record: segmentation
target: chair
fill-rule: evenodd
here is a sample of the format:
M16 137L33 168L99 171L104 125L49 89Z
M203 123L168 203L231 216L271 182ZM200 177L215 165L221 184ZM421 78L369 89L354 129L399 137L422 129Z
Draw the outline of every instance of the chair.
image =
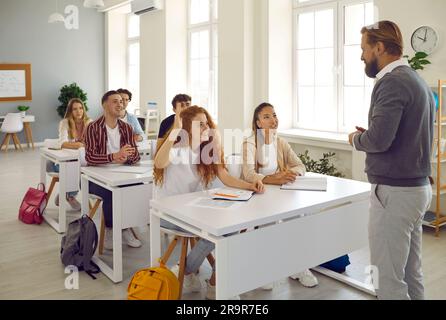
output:
M55 186L55 184L59 182L59 173L55 172L47 172L48 176L50 176L52 178L51 181L50 186L48 190L47 196L47 200L48 202L50 198Z
M104 245L105 233L105 221L102 210L101 209L100 228L99 243L98 247L99 255L103 254ZM91 194L88 196L94 200L95 200L95 204L94 202L93 206L89 200L89 209L90 207L89 216L92 220L93 219L97 211L103 200L101 197Z
M179 298L181 299L182 294L186 263L186 259L188 247L189 242L192 249L199 238L196 238L196 236L189 233L169 229L161 227L160 229L164 234L173 236L174 238L169 245L167 250L160 260L165 265L166 265L177 244L177 243L181 243L181 249L179 270L178 279L180 283L180 287ZM214 270L215 267L215 260L212 254L209 254L207 257L208 261Z
M20 113L8 113L5 118L2 124L1 128L1 132L7 133L6 134L0 147L0 152L4 145L6 153L8 151L9 143L11 136L16 150L19 149L23 151L20 141L16 133L22 132L24 128L22 118Z

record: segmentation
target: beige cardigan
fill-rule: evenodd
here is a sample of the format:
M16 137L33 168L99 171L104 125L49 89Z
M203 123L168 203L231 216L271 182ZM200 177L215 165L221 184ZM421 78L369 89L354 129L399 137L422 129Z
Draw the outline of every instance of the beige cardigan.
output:
M59 148L62 148L62 145L66 142L75 142L75 140L69 138L69 128L68 119L64 119L60 121L59 126L59 135L58 144ZM85 125L85 131L86 133L86 128L92 121L90 118L87 123Z
M273 142L276 147L277 153L278 172L283 172L288 170L296 173L300 175L304 175L306 171L305 166L292 149L290 145L284 139L277 137ZM252 183L265 178L265 176L258 173L257 166L257 152L255 144L255 139L254 135L245 140L243 144L243 156L242 179L248 182Z

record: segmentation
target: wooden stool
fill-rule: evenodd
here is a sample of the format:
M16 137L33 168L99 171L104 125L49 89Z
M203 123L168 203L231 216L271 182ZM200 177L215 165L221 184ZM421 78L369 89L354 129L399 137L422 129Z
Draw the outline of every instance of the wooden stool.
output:
M161 232L165 233L165 234L174 236L174 238L169 245L167 250L160 260L165 265L166 265L177 244L177 243L181 243L181 249L178 279L180 283L179 300L182 296L183 285L185 273L186 261L188 246L189 242L192 248L195 246L196 242L199 238L192 234L170 229L165 228L161 227ZM215 268L215 260L212 254L210 254L206 257L213 269Z
M47 174L51 177L52 177L49 189L48 190L47 196L47 200L48 202L50 198L55 186L55 184L59 182L59 173L55 172L48 172Z
M101 210L100 225L100 229L99 244L98 249L99 255L103 254L104 245L105 229L105 220L104 218L102 208ZM89 200L89 207L90 208L89 215L90 218L93 219L97 211L103 200L101 197L91 194L89 195L95 202L93 206Z

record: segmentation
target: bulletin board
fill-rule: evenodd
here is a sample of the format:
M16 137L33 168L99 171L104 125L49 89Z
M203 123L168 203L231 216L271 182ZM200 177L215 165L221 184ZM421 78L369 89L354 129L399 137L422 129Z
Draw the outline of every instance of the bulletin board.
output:
M31 64L0 64L0 102L15 101L27 101L32 100L31 75Z

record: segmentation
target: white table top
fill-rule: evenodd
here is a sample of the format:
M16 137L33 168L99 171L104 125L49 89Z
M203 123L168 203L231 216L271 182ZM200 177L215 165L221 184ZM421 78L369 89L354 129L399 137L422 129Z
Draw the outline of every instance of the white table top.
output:
M153 162L149 161L141 161L140 163L133 166L147 167L151 169L146 173L142 174L115 172L109 171L114 165L83 167L81 169L81 173L82 173L108 185L108 186L113 187L141 183L149 183L153 181Z
M225 209L215 209L188 205L200 197L210 198L209 192L201 192L168 197L151 201L151 207L198 228L205 232L216 236L220 236L261 225L267 224L294 217L299 215L316 213L325 208L343 204L350 201L361 201L369 198L371 188L370 184L356 181L332 177L328 177L327 186L327 192L320 192L285 190L281 190L279 186L266 186L265 194L256 194L247 202L240 203L233 208Z
M47 148L41 148L40 151L43 154L45 154L54 159L60 161L69 161L78 160L80 154L79 150L68 149L54 150Z
M35 122L35 116L31 115L26 115L23 119L22 117L22 121L25 122ZM0 119L3 119L7 116L0 116Z

